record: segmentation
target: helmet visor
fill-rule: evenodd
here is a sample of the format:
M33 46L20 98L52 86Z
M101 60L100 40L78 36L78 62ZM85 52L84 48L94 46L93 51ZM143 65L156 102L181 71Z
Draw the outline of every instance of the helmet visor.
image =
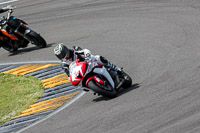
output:
M65 58L65 56L66 56L64 52L59 53L61 54L56 55L57 58L61 60Z

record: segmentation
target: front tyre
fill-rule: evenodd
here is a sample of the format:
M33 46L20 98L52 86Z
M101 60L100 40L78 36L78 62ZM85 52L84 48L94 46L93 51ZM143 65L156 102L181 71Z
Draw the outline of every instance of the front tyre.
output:
M132 79L129 75L124 72L123 71L123 76L125 80L125 81L122 86L123 88L127 88L131 87L132 83Z
M88 87L95 92L105 97L109 98L113 98L117 96L117 91L114 89L108 90L104 90L106 89L102 88L96 84L96 82L92 80L91 79L88 83Z
M26 33L26 37L30 42L31 40L31 44L32 43L38 47L41 48L43 48L47 46L46 42L43 37L39 35L39 34L32 30L27 34Z

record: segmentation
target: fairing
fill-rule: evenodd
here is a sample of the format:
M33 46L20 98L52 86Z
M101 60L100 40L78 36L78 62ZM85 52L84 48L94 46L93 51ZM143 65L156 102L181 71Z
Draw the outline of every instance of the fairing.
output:
M98 83L103 85L104 83L101 79L96 76L91 76L93 77L88 78L86 82L86 87L88 83L90 80L93 80L97 82Z
M18 40L18 38L13 35L8 33L5 29L1 29L1 32L6 36L7 36L13 40Z
M83 80L86 70L88 64L85 62L81 62L75 61L77 62L72 62L69 68L70 78L71 83L72 85L76 85L82 81L80 80Z
M112 78L108 72L105 67L101 67L103 68L96 68L92 71L95 73L102 75L107 78L107 79L113 88L115 88L114 82Z
M75 61L71 63L69 67L70 80L72 85L78 85L83 79L83 86L87 85L90 80L93 80L97 82L98 83L103 85L105 83L96 75L101 75L105 77L111 85L113 89L114 87L115 89L115 85L113 80L110 75L107 71L105 67L104 66L98 67L96 66L100 66L95 62L83 62ZM93 75L90 75L91 74Z

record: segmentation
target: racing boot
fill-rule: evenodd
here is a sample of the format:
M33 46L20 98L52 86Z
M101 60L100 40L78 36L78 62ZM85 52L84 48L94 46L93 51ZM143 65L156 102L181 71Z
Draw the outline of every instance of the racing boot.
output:
M119 74L123 73L122 72L122 69L113 64L106 59L105 57L101 56L100 55L100 60L104 65L105 67L110 68L110 69L115 71Z
M117 73L121 75L122 73L122 68L120 68L108 61L108 62L105 66L111 69L112 70L116 71Z

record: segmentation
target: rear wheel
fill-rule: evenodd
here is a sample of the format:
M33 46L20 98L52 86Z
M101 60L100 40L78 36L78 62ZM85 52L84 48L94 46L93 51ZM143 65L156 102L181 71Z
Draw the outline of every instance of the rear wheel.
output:
M18 48L17 47L13 47L6 43L6 45L4 44L2 44L2 48L10 52L14 52L18 50Z
M26 36L29 40L30 42L31 40L31 44L32 43L38 47L41 48L47 47L45 46L47 45L46 42L43 37L39 35L39 34L32 30L31 29L30 33L26 34Z
M109 98L113 98L117 96L117 91L116 90L111 88L111 86L109 86L110 88L110 90L105 90L102 86L101 88L98 84L97 85L95 81L91 80L88 82L88 87L95 92L105 97Z

